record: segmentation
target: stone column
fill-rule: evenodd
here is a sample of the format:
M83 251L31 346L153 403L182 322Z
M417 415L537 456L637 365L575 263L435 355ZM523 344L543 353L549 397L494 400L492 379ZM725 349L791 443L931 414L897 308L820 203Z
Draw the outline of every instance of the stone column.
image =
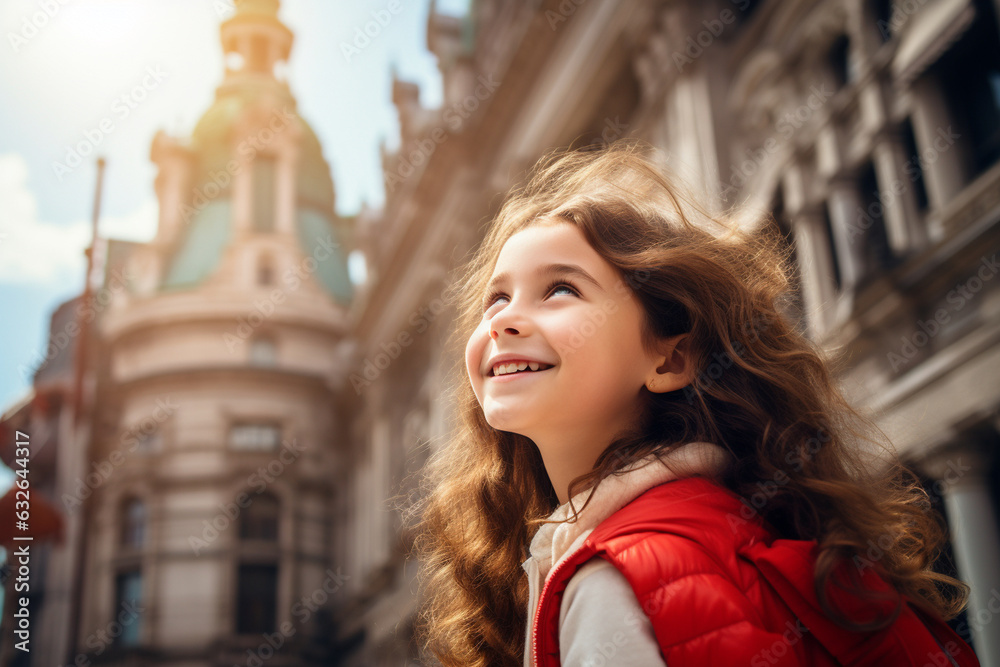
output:
M914 101L912 121L921 166L923 170L930 208L934 211L941 211L963 188L968 178L963 158L963 149L961 145L953 145L950 131L965 132L954 126L940 87L932 75L924 74L913 85ZM969 140L964 135L955 140L958 144Z
M851 293L863 277L865 270L863 246L866 235L863 221L860 216L863 211L854 181L844 178L838 178L830 182L829 209L832 232L839 262L842 289Z
M237 156L240 167L238 172L233 176L231 198L232 223L235 237L240 237L250 232L252 227L252 207L251 203L252 193L252 161L243 156ZM240 136L248 136L244 134Z
M944 497L945 509L951 529L951 538L959 577L971 587L969 605L966 612L978 658L983 667L1000 667L1000 540L996 513L993 505L987 478L991 466L988 452L969 446L933 453L922 467L938 480L936 484Z
M873 163L876 170L878 182L882 186L879 191L879 200L883 206L883 212L889 244L894 254L898 256L904 256L925 246L927 241L927 235L917 207L913 180L904 172L904 166L909 158L905 155L900 138L896 132L886 131L878 136L873 153Z
M818 339L826 332L837 296L837 292L834 278L835 272L832 255L821 212L814 209L805 209L794 215L793 231L808 329L814 338Z
M296 225L297 203L296 181L298 177L297 170L300 149L297 142L288 138L283 141L278 150L278 157L276 161L275 208L275 228L279 233L293 235L297 233Z

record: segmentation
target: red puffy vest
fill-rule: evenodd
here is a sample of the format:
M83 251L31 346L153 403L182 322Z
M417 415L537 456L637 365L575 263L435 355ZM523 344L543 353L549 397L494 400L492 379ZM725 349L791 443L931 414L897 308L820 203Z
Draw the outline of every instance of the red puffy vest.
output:
M572 574L593 556L605 558L623 573L648 617L668 667L741 665L751 667L850 665L938 667L980 665L972 650L948 625L907 602L893 625L879 632L852 632L837 625L823 613L814 589L815 542L779 539L730 491L704 477L688 477L655 486L604 520L589 536L582 547L565 558L547 576L533 620L534 664L538 667L559 666L558 618L562 596ZM831 585L828 590L835 607L854 620L870 620L895 605L895 594L869 564L842 563L842 568L858 569L867 588L886 593L885 601L865 601Z

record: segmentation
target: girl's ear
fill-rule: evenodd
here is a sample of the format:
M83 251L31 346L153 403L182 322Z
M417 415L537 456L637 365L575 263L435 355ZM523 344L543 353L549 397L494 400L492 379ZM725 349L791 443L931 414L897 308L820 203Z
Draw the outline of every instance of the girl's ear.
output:
M659 345L659 354L656 358L656 366L650 370L645 386L651 391L657 393L663 393L677 390L686 387L693 381L694 369L690 353L690 337L688 332L671 337L662 339Z

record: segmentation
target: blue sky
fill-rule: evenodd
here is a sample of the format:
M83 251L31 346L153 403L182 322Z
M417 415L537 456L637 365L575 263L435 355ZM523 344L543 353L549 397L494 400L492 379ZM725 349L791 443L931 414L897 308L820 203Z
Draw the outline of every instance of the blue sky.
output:
M6 0L0 7L0 164L0 304L8 325L0 329L0 405L4 410L25 394L30 384L29 370L44 352L48 320L56 305L80 292L96 171L93 160L98 152L107 158L101 235L143 241L153 238L157 211L153 187L155 171L148 154L156 129L185 137L212 101L224 68L217 26L231 11L231 0L70 0L64 5L50 0ZM354 42L355 32L388 6L388 0L333 2L329 0L284 0L280 16L296 35L287 75L301 113L318 133L334 176L340 214L354 214L364 201L377 206L383 199L378 146L383 139L392 147L398 144L398 121L390 101L391 69L394 64L402 78L418 82L424 105L439 106L442 87L435 57L426 50L426 22L429 0L404 0L402 8L360 53L344 56L342 44ZM99 134L103 118L112 118L114 125L83 164L59 174L55 163L67 164L68 148ZM126 117L121 98L147 81L144 100L133 100ZM467 0L438 1L438 11L456 14L465 12ZM44 5L59 7L35 32L24 21L40 23ZM145 77L149 71L160 71L161 81Z
M7 325L0 328L0 410L6 410L29 391L31 370L44 353L49 319L55 306L81 292L98 153L107 159L100 235L146 242L154 236L157 210L153 187L155 169L149 158L151 140L158 129L186 137L211 103L224 71L218 24L233 11L229 0L6 0L0 4L0 208L0 310ZM343 49L390 1L283 0L280 16L296 35L287 75L301 114L318 133L335 180L338 213L354 214L364 201L376 206L384 199L378 148L383 139L391 147L398 145L398 121L390 100L392 66L402 78L419 83L424 106L440 106L441 84L436 58L426 49L426 20L431 0L402 0L402 7L360 52L346 56ZM58 169L56 163L68 165L67 150L83 141L97 144L95 151L69 172ZM464 14L469 0L438 0L438 12ZM101 132L101 120L113 120L110 132ZM141 96L130 92L146 84ZM159 80L146 76L159 71Z

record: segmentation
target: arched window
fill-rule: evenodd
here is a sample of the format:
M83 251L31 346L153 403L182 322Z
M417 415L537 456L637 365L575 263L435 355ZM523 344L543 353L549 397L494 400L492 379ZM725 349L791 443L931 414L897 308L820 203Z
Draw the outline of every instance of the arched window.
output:
M122 507L122 518L121 547L133 549L140 549L144 546L147 520L146 506L144 502L136 498L132 498L125 501Z
M240 516L239 536L241 540L248 540L274 542L278 540L280 505L278 499L270 493L264 493L253 498L252 502L244 509Z

